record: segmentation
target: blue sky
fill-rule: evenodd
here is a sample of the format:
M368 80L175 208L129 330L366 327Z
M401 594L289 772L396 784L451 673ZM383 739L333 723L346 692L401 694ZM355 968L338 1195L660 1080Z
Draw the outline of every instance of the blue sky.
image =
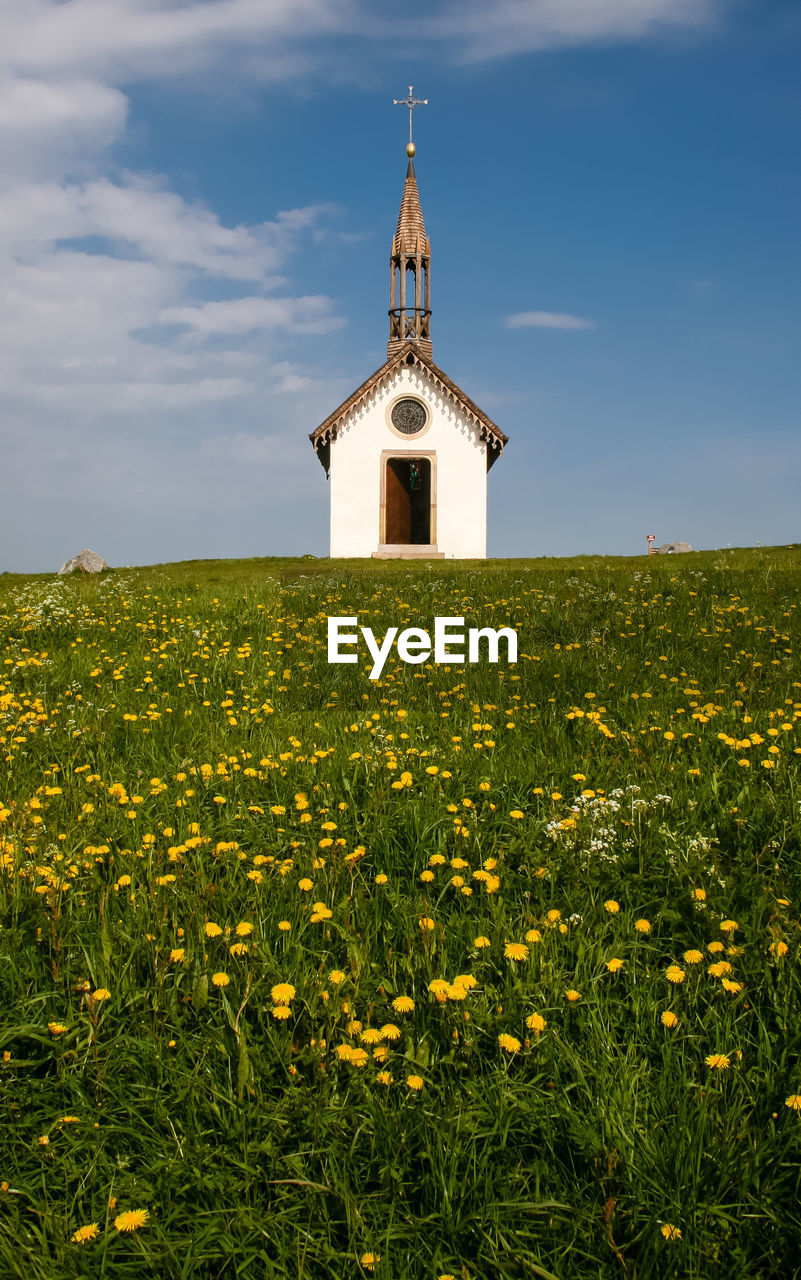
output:
M431 105L416 112L417 174L432 253L434 358L510 435L510 447L489 476L490 555L631 554L645 549L645 533L705 547L798 541L801 436L799 432L801 133L801 7L793 0L450 0L397 7L349 0L7 0L0 9L0 380L2 479L0 571L47 571L87 544L118 566L190 558L327 552L328 494L307 434L386 357L387 257L403 185L407 118L392 102L411 84Z

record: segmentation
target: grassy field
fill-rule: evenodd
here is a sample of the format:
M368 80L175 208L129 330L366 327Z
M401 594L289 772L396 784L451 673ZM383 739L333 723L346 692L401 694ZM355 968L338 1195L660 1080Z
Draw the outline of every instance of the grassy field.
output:
M0 577L0 1276L40 1280L80 1277L246 1280L384 1277L396 1280L649 1277L744 1280L801 1275L800 853L801 669L798 656L801 549L781 548L639 559L364 565L313 560L205 562L110 572L94 580ZM326 616L355 614L375 631L461 614L469 625L517 628L518 664L404 665L393 653L379 681L368 680L368 665L327 665Z

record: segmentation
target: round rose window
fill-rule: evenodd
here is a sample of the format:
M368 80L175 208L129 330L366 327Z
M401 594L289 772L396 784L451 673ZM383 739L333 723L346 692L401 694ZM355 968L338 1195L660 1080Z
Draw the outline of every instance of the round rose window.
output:
M407 435L413 435L421 431L426 424L427 417L424 405L416 399L407 398L399 401L393 406L391 413L392 424L397 431Z

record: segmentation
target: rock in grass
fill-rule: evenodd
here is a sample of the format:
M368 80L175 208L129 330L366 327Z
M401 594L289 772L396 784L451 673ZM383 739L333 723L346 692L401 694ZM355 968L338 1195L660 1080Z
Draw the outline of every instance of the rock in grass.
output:
M691 552L692 548L689 543L682 541L676 541L674 542L668 542L654 549L655 554L670 554Z
M58 573L62 575L78 572L95 574L109 568L108 564L100 555L89 549L83 549L75 556L63 564Z

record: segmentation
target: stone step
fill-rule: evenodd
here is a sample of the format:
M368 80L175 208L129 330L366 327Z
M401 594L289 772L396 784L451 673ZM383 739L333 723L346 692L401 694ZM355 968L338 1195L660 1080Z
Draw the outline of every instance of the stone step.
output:
M381 558L416 559L420 558L431 559L444 559L444 553L438 551L436 544L381 544L376 552L372 552L372 558Z

